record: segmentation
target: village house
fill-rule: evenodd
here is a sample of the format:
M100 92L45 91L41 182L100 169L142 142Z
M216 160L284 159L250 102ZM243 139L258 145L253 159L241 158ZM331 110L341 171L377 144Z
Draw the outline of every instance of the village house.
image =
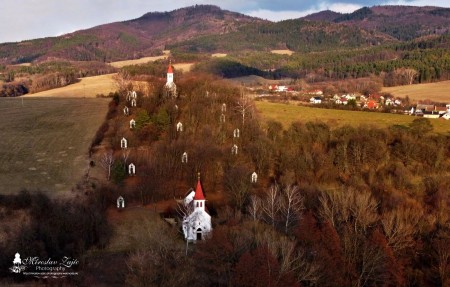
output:
M321 97L311 97L310 99L310 103L313 104L321 104L322 102L322 101Z

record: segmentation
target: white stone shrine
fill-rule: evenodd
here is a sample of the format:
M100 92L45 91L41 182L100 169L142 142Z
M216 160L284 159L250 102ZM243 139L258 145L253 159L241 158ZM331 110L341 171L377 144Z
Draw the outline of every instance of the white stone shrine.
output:
M221 109L222 113L226 112L227 107L225 103L223 103Z
M136 107L137 103L136 99L134 97L131 101L131 107Z
M187 152L184 152L182 155L182 163L187 163L188 161L188 156Z
M233 137L235 138L239 138L240 136L240 131L237 127L233 132Z
M128 116L129 114L129 109L126 105L123 110L124 114L124 115Z
M131 129L135 128L136 122L134 119L131 119L129 123L130 129Z
M251 181L252 183L256 183L257 181L257 179L258 177L256 172L253 172L251 176Z
M225 123L225 114L222 113L220 117L220 121L221 123Z
M123 137L120 142L122 150L123 149L127 149L127 143L128 143L126 139Z
M135 165L132 163L130 163L128 167L128 174L131 175L135 175L136 169L135 170Z
M120 209L125 208L125 201L123 197L121 196L119 196L117 200L117 208Z
M194 242L198 240L205 240L208 236L212 230L211 217L208 213L205 208L205 198L202 187L199 174L197 185L195 191L193 190L186 196L184 200L184 204L186 209L186 214L183 218L182 227L185 239L189 242Z
M232 154L237 155L238 153L238 147L235 143L235 145L233 145L231 152Z
M176 126L177 133L178 132L182 132L183 130L183 124L180 122L178 122Z

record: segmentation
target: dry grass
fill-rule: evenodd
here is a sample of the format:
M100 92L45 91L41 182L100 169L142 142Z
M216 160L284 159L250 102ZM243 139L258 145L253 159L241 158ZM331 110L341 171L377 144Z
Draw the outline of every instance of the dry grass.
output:
M179 63L177 64L173 64L173 67L177 70L184 72L188 72L190 71L192 67L195 63Z
M291 105L278 103L273 103L257 101L256 106L262 115L264 120L275 120L280 122L286 130L292 122L298 121L302 122L315 121L321 121L327 123L333 128L339 127L345 125L357 126L364 125L371 125L382 128L397 125L408 126L416 117L405 115L371 112L325 109ZM446 134L450 133L450 122L443 119L430 119L436 133Z
M0 144L0 193L14 193L23 188L34 190L38 189L58 194L69 191L82 178L88 167L88 150L91 142L98 128L103 121L107 110L108 99L85 99L35 98L0 98L0 133L2 137Z
M386 87L382 89L382 92L386 92L390 93L394 96L399 97L404 97L409 96L410 99L414 101L425 100L429 100L437 102L441 102L450 103L450 81L443 81L441 82L409 85L392 87Z
M69 98L67 97L76 98L91 98L96 97L97 94L102 94L106 95L117 90L117 87L113 78L114 74L108 74L99 76L82 78L80 82L63 87L37 93L31 94L26 95L26 97L52 97Z
M117 68L121 68L125 66L131 65L135 65L144 64L150 62L151 62L162 59L167 59L168 55L166 53L165 55L149 57L140 58L140 59L131 60L119 61L110 63L110 65Z
M210 56L214 58L226 57L228 55L225 53L215 53Z
M290 50L286 49L282 50L271 50L271 53L285 55L289 55L289 56L293 54L294 52Z

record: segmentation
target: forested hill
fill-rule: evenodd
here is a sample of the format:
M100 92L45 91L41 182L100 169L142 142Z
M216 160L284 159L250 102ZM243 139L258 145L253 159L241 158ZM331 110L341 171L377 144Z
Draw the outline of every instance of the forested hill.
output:
M219 34L226 34L250 23L263 23L267 21L234 12L223 10L216 6L208 5L196 5L168 12L156 12L148 13L139 18L132 20L107 24L57 37L52 37L21 42L0 44L0 64L19 63L60 59L83 61L112 61L136 58L162 52L167 43L174 43L204 35Z
M424 36L448 33L450 30L450 8L431 7L429 6L424 7L406 6L375 6L370 8L365 7L348 14L341 14L329 11L324 11L306 16L302 19L313 21L322 21L346 24L359 27L369 31L375 31L389 35L397 39L402 41L415 39Z
M169 48L193 52L229 52L247 50L265 50L284 48L304 52L365 47L414 39L429 35L444 34L450 32L450 9L433 7L385 6L365 7L349 14L342 14L329 11L324 11L299 19L283 21L275 23L234 12L223 10L216 6L208 5L196 5L167 12L156 12L148 13L137 19L107 24L57 37L52 37L19 42L0 44L0 64L11 64L52 60L100 61L107 62L119 60L131 59L160 54L161 50Z

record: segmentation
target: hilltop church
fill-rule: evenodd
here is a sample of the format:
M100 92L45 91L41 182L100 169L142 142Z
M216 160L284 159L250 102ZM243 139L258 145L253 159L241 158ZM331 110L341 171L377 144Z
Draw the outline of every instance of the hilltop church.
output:
M193 190L185 197L184 202L187 212L183 219L182 226L183 232L186 240L189 242L206 239L209 234L212 230L211 217L205 208L205 198L199 175L197 185L195 191Z
M165 86L164 85L166 95L167 97L171 97L176 98L177 96L177 88L174 82L174 76L172 66L170 62L169 64L167 74L167 80Z

